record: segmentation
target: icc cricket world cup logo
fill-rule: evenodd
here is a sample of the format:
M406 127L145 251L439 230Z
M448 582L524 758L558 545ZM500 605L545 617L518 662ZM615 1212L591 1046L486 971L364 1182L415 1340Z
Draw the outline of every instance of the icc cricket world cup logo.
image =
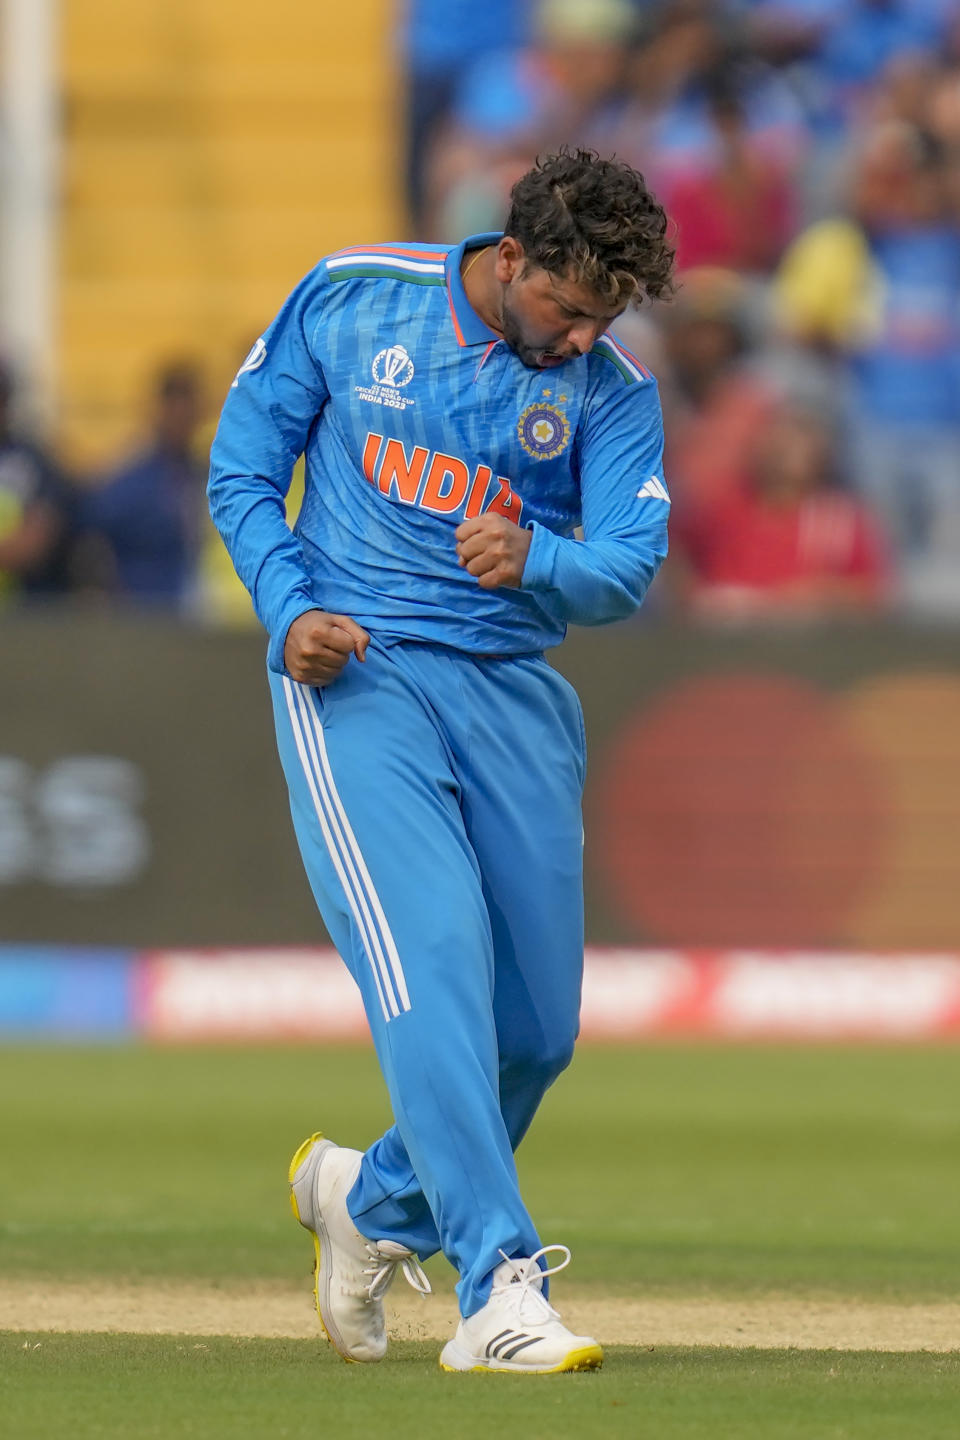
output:
M405 348L399 345L394 345L379 352L372 363L372 375L376 383L393 389L407 385L412 380L414 373L414 365Z

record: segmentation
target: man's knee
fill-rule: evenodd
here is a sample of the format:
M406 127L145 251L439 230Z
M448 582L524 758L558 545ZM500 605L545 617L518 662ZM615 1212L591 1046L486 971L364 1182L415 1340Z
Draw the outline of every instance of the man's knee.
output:
M515 1084L519 1082L536 1083L544 1090L568 1067L573 1055L576 1032L543 1040L539 1045L530 1042L530 1038L501 1048L500 1067L501 1078L507 1078Z

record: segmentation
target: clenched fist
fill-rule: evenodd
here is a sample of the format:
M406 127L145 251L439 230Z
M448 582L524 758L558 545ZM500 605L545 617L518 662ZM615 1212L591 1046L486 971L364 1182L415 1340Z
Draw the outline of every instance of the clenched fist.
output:
M476 578L481 588L492 589L502 586L520 588L525 563L533 533L500 515L488 513L465 521L456 529L458 563Z
M352 654L363 662L370 635L349 617L313 609L299 616L289 628L284 645L284 664L290 676L300 683L321 686L329 683L339 675Z

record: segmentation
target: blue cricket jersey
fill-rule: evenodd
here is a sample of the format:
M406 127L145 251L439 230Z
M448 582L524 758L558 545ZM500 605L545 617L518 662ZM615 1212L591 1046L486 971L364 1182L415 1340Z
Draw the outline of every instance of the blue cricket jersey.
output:
M300 283L245 361L228 395L212 449L209 493L212 515L270 636L269 666L282 673L285 636L295 618L313 607L348 615L381 640L427 640L476 654L519 654L543 650L562 640L567 622L597 624L624 617L639 604L667 551L668 498L662 471L662 422L656 383L643 366L608 333L589 354L548 370L530 370L482 321L467 301L459 270L464 250L499 242L492 234L470 237L456 248L420 244L355 246L324 258ZM482 589L457 560L454 531L464 519L492 510L533 531L520 588ZM284 502L299 454L305 454L305 497L293 532L286 523Z

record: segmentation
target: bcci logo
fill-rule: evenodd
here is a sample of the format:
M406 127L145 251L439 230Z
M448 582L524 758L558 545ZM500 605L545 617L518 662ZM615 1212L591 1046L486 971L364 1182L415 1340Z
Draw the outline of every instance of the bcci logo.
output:
M569 421L562 411L542 403L535 403L524 410L519 419L517 429L520 441L525 451L538 460L550 460L561 454L569 442L570 436Z
M412 379L414 374L414 365L405 348L399 344L380 351L376 356L372 365L372 372L375 383L394 389L407 385Z

